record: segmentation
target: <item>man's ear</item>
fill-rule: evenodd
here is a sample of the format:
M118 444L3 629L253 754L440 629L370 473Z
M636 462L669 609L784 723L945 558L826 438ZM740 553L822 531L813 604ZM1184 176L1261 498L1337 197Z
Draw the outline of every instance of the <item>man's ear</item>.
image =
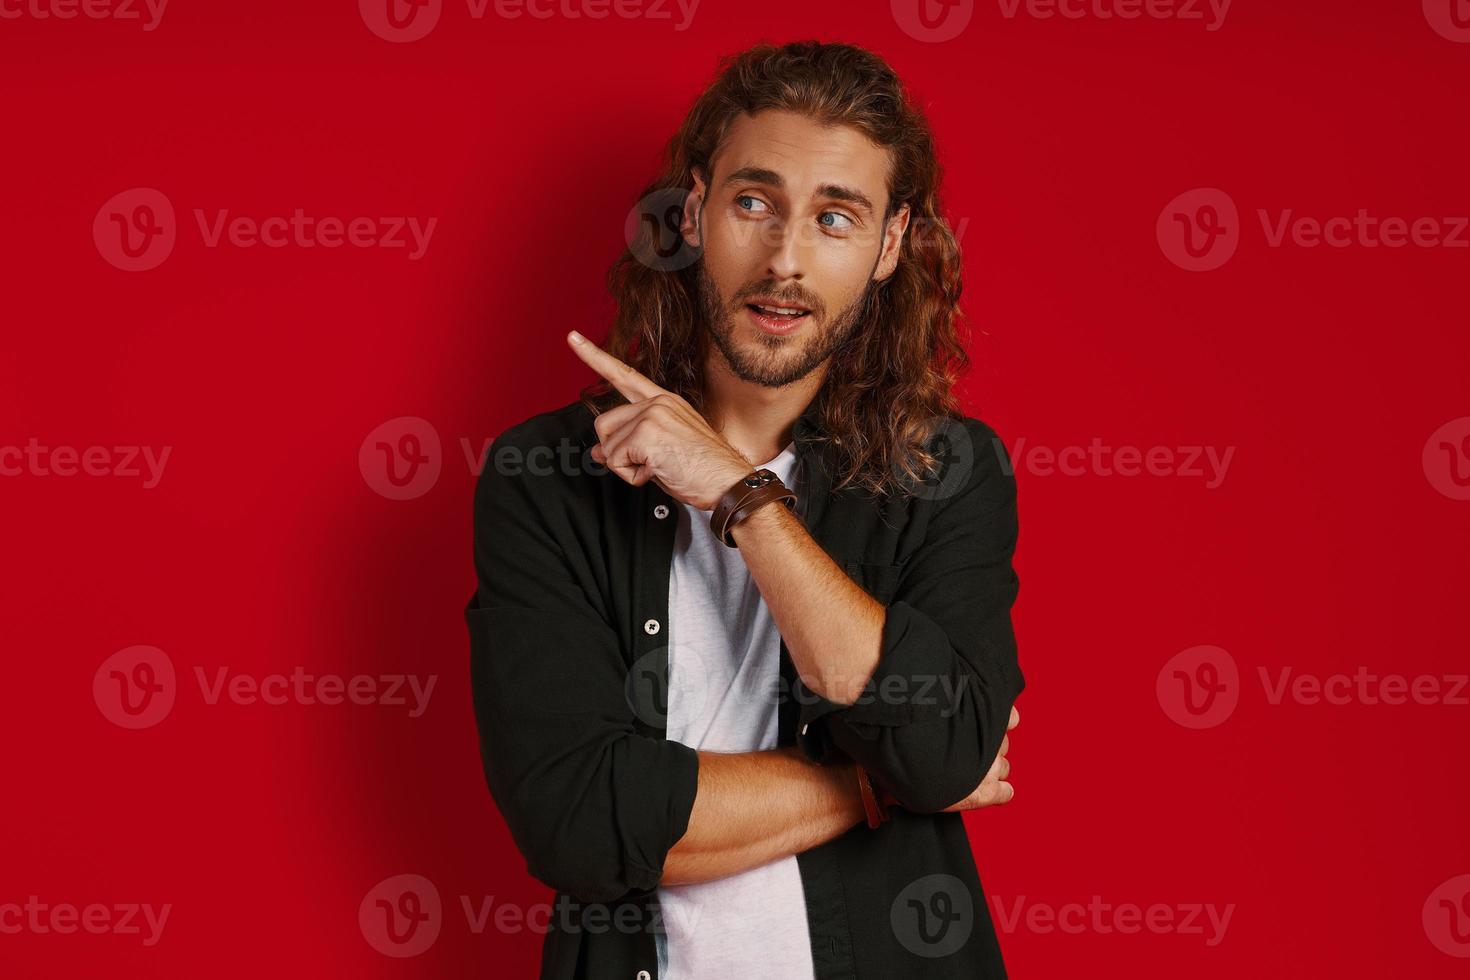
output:
M702 244L702 230L700 226L700 216L704 203L707 186L701 171L697 168L692 171L694 186L685 200L680 230L683 238L692 248L700 248Z
M889 278L896 269L903 239L910 221L910 207L906 202L897 214L888 220L885 225L881 253L873 276L874 281L881 282Z

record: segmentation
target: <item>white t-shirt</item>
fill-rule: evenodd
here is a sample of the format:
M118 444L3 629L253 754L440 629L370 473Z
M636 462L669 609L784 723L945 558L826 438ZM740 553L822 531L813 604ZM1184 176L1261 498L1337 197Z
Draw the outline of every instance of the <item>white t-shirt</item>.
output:
M776 747L778 735L779 630L740 552L718 540L708 524L712 513L684 504L676 509L679 521L670 576L668 738L700 750L741 753ZM796 857L788 857L714 881L658 888L666 935L655 934L661 980L718 980L759 976L812 980L813 969L804 893ZM805 500L793 441L775 459L757 466L772 469L798 496L796 513L804 514Z

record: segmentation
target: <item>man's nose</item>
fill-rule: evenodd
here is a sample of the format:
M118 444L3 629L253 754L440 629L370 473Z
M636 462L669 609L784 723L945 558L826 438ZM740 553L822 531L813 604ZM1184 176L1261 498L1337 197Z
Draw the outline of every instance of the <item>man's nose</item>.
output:
M800 280L804 274L806 261L805 254L805 246L798 228L784 222L770 229L770 253L768 259L768 274L779 281Z

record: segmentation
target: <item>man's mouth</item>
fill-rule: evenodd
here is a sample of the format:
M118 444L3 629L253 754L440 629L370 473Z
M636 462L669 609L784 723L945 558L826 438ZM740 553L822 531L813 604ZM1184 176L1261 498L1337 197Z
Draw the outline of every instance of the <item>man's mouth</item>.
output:
M745 304L755 314L758 320L767 325L778 328L792 326L809 315L811 310L798 304L762 301Z

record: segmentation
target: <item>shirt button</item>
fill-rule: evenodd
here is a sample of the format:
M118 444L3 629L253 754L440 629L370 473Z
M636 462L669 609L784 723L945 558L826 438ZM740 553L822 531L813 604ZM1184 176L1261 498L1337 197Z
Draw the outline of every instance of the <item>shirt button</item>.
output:
M650 635L658 634L660 627L659 622L655 619L651 619L646 620L643 627L646 633Z
M669 508L663 504L657 504L654 509L654 516L658 519L663 519L667 517L669 513Z

